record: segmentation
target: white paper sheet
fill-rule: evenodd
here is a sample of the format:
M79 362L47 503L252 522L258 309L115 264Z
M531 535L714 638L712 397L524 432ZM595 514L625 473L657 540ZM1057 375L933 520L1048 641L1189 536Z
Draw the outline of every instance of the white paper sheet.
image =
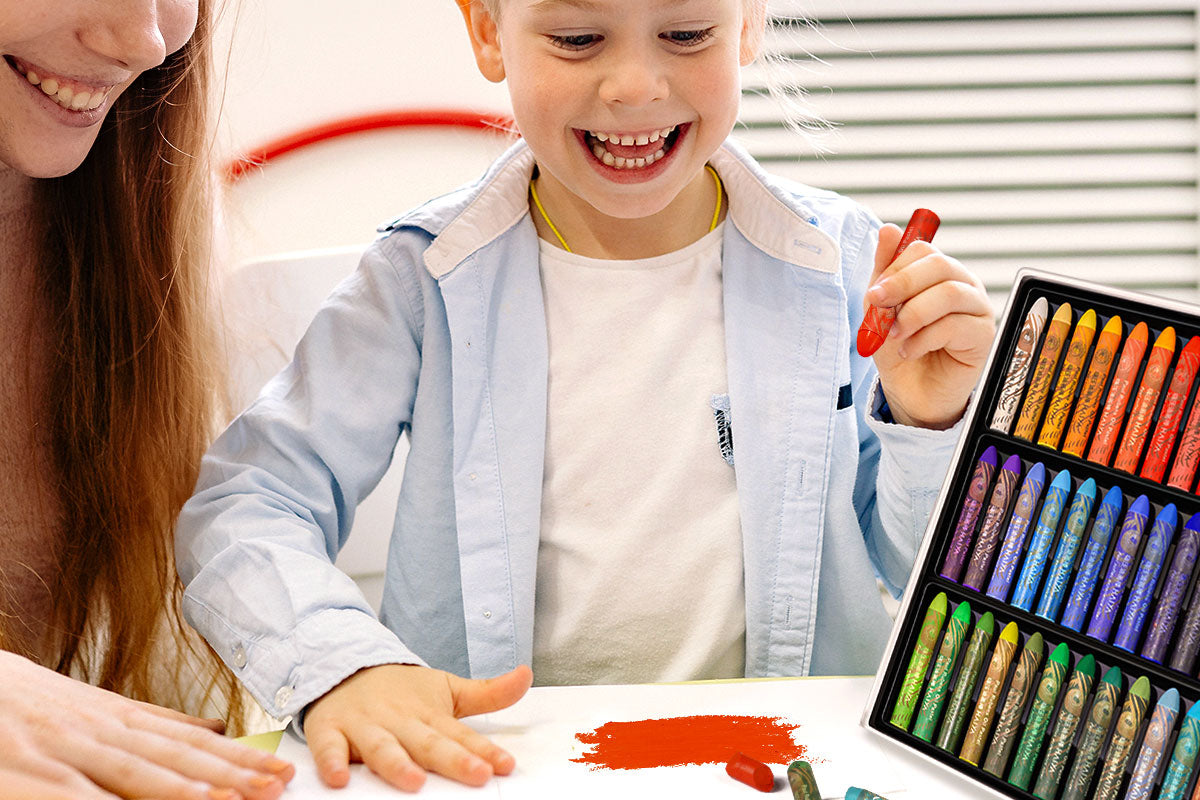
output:
M850 785L866 787L878 793L905 796L906 787L881 746L857 723L871 687L870 678L749 681L675 685L536 687L513 708L466 721L516 757L517 768L513 775L495 778L486 787L471 789L431 774L420 795L431 800L454 798L513 800L568 798L572 800L662 800L666 798L724 798L750 800L760 794L727 776L723 763L627 770L599 768L574 761L591 748L575 737L610 722L710 715L778 717L796 726L791 737L805 749L824 798L842 798ZM392 798L401 796L360 765L354 765L348 791L327 790L319 781L305 745L288 734L278 750L279 755L296 763L298 772L287 793L287 798ZM776 779L774 796L792 796L786 781L786 764L771 764Z

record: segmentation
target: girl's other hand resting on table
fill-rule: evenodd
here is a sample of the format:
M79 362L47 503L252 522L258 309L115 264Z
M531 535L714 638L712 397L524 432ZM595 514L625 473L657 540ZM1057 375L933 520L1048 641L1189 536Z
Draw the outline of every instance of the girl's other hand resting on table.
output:
M471 786L484 785L493 775L509 775L515 766L514 757L463 723L458 718L496 711L512 705L523 696L532 683L532 671L524 665L500 676L485 680L465 679L450 673L421 666L388 664L364 669L346 679L312 705L304 719L304 731L322 781L338 789L349 782L348 762L361 761L386 782L402 790L416 791L424 784L426 769Z
M271 754L252 749L222 736L223 722L201 719L125 697L55 673L17 655L0 651L0 778L4 797L85 800L104 798L170 798L174 800L272 800L281 796L295 769Z

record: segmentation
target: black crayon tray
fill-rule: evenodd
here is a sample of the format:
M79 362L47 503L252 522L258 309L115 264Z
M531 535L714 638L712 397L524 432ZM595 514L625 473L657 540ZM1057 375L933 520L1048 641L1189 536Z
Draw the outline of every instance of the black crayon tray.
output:
M1016 622L1020 634L995 713L1003 706L1022 647L1038 631L1046 643L1037 676L1038 680L1054 647L1065 642L1070 650L1070 663L1052 713L1034 775L1038 772L1074 666L1089 652L1096 659L1095 687L1108 667L1119 666L1123 677L1120 699L1123 703L1135 678L1146 675L1151 687L1149 706L1139 728L1117 797L1124 797L1151 714L1160 696L1172 687L1180 693L1180 705L1149 797L1156 797L1187 710L1200 699L1200 656L1186 673L1169 667L1170 659L1189 608L1200 600L1197 588L1200 559L1192 566L1164 663L1156 663L1139 655L1186 521L1200 510L1200 498L1194 490L1181 490L1156 481L1037 444L1037 434L1030 441L992 429L991 422L1026 315L1038 298L1047 298L1049 309L1022 386L1018 414L1033 376L1053 313L1065 302L1074 311L1046 401L1048 406L1077 321L1088 308L1097 314L1096 335L1081 370L1085 376L1103 326L1114 315L1121 316L1123 330L1105 386L1106 400L1123 344L1137 322L1145 322L1150 331L1117 441L1121 439L1155 340L1168 325L1174 329L1177 343L1149 427L1143 460L1181 350L1191 338L1200 334L1200 307L1028 270L1019 273L1000 323L1000 329L936 507L931 518L863 719L864 725L985 786L999 796L1028 799L1036 796L1011 784L959 758L957 745L951 753L923 740L890 721L928 607L939 591L947 594L946 618L925 671L927 682L953 611L963 600L970 603L971 625L958 653L949 688L955 687L974 625L988 610L994 614L995 628L968 706L973 708L1001 631L1008 622ZM1060 624L1066 597L1053 621L1036 615L1037 602L1027 611L987 594L987 582L978 591L940 574L979 458L990 445L998 450L996 476L1008 456L1019 456L1022 470L1011 494L1017 494L1031 465L1042 462L1047 475L1027 532L1018 567L1023 563L1044 499L1054 477L1066 468L1071 475L1071 486L1052 541L1038 591L1039 596L1064 527L1075 490L1090 477L1096 482L1096 495L1073 561L1066 591L1069 596L1103 496L1113 485L1122 489L1123 503L1104 555L1088 608L1096 602L1131 502L1140 495L1146 495L1151 510L1121 596L1121 606L1106 641L1087 635L1086 621L1078 632ZM1179 513L1170 545L1163 558L1138 645L1130 653L1112 644L1157 513L1172 502ZM1197 396L1200 376L1190 386L1172 453L1173 460ZM1094 686L1066 762L1069 770L1095 694ZM1015 504L1010 502L994 551L999 552ZM974 548L988 507L986 496L970 544ZM1182 796L1189 799L1200 772L1198 762ZM1107 736L1090 786L1093 792L1107 749ZM1084 382L1081 375L1069 410L1073 414ZM1021 716L1023 727L1031 707L1027 698ZM990 748L995 719L983 752ZM1011 755L1004 776L1014 761Z

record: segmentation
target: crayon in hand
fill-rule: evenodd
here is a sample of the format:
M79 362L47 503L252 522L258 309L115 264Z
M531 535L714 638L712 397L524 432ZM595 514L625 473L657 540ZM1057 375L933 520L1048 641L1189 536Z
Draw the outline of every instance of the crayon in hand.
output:
M1130 413L1129 419L1113 464L1116 469L1134 474L1144 449L1151 420L1157 407L1162 388L1175 351L1176 341L1174 329L1168 326L1158 336L1153 347Z
M856 344L858 353L865 358L873 355L883 344L894 323L899 307L884 308L869 304L857 335ZM929 209L919 208L914 211L899 241L891 259L893 263L914 240L931 241L940 223L938 216Z
M1088 309L1077 323L1066 353L1038 438L1038 444L1053 449L1057 449L1066 425L1069 411L1082 370L1096 332L1096 315L1094 310Z
M1107 749L1107 753L1093 797L1096 800L1115 800L1122 782L1133 744L1137 737L1149 705L1150 687L1148 679L1144 675L1135 681L1129 693L1118 717Z
M1013 432L1014 436L1028 441L1032 441L1046 403L1050 388L1067 335L1072 327L1073 311L1069 303L1063 302L1055 312L1047 329L1044 342Z
M1165 472L1169 457L1176 440L1184 406L1190 393L1200 361L1200 336L1193 336L1181 353L1166 394L1141 472L1142 477L1161 482Z
M1041 335L1046 323L1049 305L1046 297L1040 297L1034 302L1025 318L1010 360L1008 369L997 400L990 426L994 430L1004 434L1008 434L1016 414L1023 391L1025 379L1033 362L1033 354L1041 340Z
M1063 787L1062 800L1087 800L1090 796L1088 792L1099 755L1120 702L1122 679L1120 668L1114 665L1105 674L1098 687L1079 741L1075 757Z
M1123 333L1121 318L1114 315L1105 325L1097 340L1095 350L1083 381L1078 399L1061 452L1077 457L1083 457L1103 396L1104 388L1116 356L1116 352Z

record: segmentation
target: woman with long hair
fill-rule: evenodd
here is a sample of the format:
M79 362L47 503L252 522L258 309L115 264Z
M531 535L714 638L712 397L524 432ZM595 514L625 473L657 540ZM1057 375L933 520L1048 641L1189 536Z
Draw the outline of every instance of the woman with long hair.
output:
M208 0L0 0L0 290L0 587L0 781L6 796L276 798L293 772L290 765L214 734L223 717L240 730L246 711L235 678L182 621L170 540L176 515L192 489L200 457L217 421L215 335L211 327L209 149L210 18Z

